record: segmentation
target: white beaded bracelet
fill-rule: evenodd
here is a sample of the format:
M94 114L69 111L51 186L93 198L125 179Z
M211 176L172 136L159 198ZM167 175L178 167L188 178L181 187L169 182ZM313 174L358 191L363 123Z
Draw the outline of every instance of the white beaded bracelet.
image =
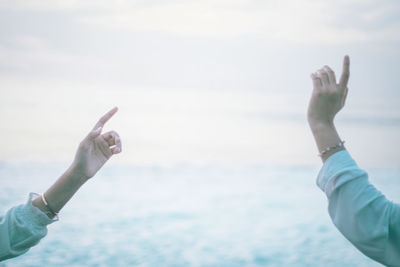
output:
M333 150L335 150L343 147L345 142L344 140L342 141L341 141L337 144L334 146L328 147L321 152L320 153L318 156L322 157L325 154Z

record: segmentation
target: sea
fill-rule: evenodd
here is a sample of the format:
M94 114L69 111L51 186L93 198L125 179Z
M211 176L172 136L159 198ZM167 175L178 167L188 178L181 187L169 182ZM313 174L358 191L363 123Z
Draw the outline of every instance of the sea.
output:
M81 188L60 213L59 220L48 226L48 235L22 256L1 262L0 267L40 266L204 266L382 266L361 253L335 228L328 215L326 195L316 186L317 167L304 166L236 165L181 165L172 166L132 165L107 165ZM26 202L29 192L43 193L60 175L68 165L60 163L0 162L0 214L4 214L9 208ZM379 169L368 169L371 181L391 200L400 202L400 169Z

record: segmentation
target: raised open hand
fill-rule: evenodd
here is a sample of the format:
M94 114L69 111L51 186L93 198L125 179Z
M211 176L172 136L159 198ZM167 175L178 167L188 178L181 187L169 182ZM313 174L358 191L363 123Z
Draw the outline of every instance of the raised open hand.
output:
M113 154L117 154L121 152L121 141L119 135L115 131L111 131L101 134L103 128L106 122L119 110L115 107L101 117L89 134L83 139L78 148L72 167L73 171L80 174L85 178L88 179L94 176L98 170L102 167Z
M312 82L313 80L313 90L308 109L308 120L311 126L321 124L332 124L335 116L344 106L348 90L347 84L349 79L349 66L350 62L348 56L345 56L343 62L343 71L339 83L336 83L335 73L327 66L326 66L311 74Z

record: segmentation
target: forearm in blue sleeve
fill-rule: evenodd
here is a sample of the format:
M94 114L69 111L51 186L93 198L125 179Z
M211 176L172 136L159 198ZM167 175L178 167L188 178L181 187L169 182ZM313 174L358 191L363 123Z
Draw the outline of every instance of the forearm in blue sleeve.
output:
M47 233L47 225L53 222L54 220L49 219L47 215L37 208L32 205L32 199L38 195L31 193L28 201L26 204L17 206L8 210L5 216L0 218L0 261L18 256L28 251L30 247L36 245Z
M362 252L369 257L381 263L391 266L400 266L400 207L385 198L385 196L369 183L367 173L359 168L350 156L347 151L340 151L331 156L325 163L318 177L317 184L327 195L329 202L328 210L334 224L347 239Z

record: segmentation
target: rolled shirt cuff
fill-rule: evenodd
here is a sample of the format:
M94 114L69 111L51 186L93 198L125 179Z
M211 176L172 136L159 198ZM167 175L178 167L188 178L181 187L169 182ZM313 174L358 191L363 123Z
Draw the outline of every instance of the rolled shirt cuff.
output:
M323 166L318 175L316 182L320 189L325 192L328 198L329 198L332 193L335 189L348 182L354 179L360 178L362 177L366 178L368 177L366 172L360 169L350 155L347 150L341 150L330 156L325 162Z
M19 214L24 217L34 225L40 227L46 226L56 221L58 221L58 217L56 217L52 219L49 218L47 214L32 204L32 201L38 197L40 197L40 195L36 193L30 192L28 200L25 205L21 207L21 211L23 211Z

